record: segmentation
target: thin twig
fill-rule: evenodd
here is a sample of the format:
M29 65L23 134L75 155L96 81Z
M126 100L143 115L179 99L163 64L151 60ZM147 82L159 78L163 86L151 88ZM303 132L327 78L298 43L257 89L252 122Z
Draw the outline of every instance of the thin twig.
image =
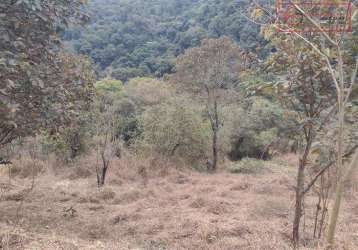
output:
M304 195L308 192L309 192L312 187L316 182L320 176L326 172L336 161L330 161L327 165L322 168L311 181L307 186L303 192L303 196ZM355 152L358 147L358 145L356 145L348 151L343 157L344 158L350 157L351 155L355 153Z

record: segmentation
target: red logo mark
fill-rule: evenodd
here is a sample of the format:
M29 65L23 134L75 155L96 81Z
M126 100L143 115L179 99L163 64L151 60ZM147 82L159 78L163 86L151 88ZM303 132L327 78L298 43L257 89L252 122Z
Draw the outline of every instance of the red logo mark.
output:
M351 1L348 0L344 1L322 0L324 1L292 0L276 0L276 5L278 30L282 32L352 32L352 17L353 7ZM310 18L316 21L320 28L315 25L309 20Z

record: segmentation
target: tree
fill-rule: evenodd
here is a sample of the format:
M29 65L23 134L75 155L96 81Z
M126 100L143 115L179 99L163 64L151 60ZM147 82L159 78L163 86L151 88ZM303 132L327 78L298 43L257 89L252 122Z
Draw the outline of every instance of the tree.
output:
M347 48L346 41L349 41L349 36L343 33L327 32L324 30L330 27L323 28L320 22L310 14L305 11L312 11L292 2L293 9L302 16L301 29L309 28L318 31L318 34L303 33L303 34L298 33L287 24L275 19L274 24L266 24L263 33L269 37L274 34L273 30L280 30L283 44L277 48L284 50L284 53L273 61L274 65L280 63L290 56L292 51L300 56L293 59L298 61L313 57L307 62L301 61L302 64L294 71L290 70L289 75L288 82L292 82L292 79L301 83L302 89L298 88L295 92L303 97L297 100L304 105L305 116L303 130L306 141L305 149L300 161L297 180L296 195L296 204L293 231L293 240L296 247L299 245L299 228L302 211L303 197L309 190L317 180L332 164L322 169L309 185L305 187L304 179L305 165L307 165L307 157L310 152L313 140L315 139L317 131L314 127L320 129L331 119L337 118L336 140L337 144L336 149L336 165L338 172L335 199L332 213L330 220L327 240L328 245L332 246L334 242L334 237L344 185L349 172L355 167L354 161L357 157L353 157L353 161L348 169L344 169L344 156L350 156L351 153L347 155L344 151L350 152L354 152L354 148L350 150L345 148L345 119L347 112L347 107L350 102L350 97L356 81L358 66L358 58L353 59L351 50ZM261 17L265 12L272 21L272 16L269 9L266 9L254 1L256 8L253 15ZM327 89L335 95L330 94L334 103L327 106L327 102L322 102L322 96L327 96ZM318 89L314 87L314 82L321 79L323 75L326 79L317 85ZM319 122L317 127L317 118L321 118L322 113L326 113L326 118ZM296 42L287 50L289 43L289 38ZM309 65L311 73L304 70ZM312 97L320 102L312 102ZM312 113L312 107L318 110ZM289 84L287 90L293 89ZM312 68L313 64L320 68ZM292 73L297 76L299 77L292 77ZM291 98L285 100L292 102ZM328 7L323 6L321 10ZM352 20L345 20L349 22Z
M140 112L149 107L163 102L168 99L172 96L173 92L169 85L164 81L146 77L138 77L130 80L125 87L126 93L129 98L136 104L137 111Z
M143 132L140 138L139 144L152 149L168 157L177 156L185 160L190 164L198 163L200 160L204 159L207 154L207 141L210 130L208 125L200 115L200 109L188 103L186 99L178 98L174 98L164 103L158 104L147 109L140 117L140 126Z
M297 175L295 213L293 227L293 238L294 242L299 242L300 221L303 214L303 200L304 196L306 168L308 164L308 159L314 142L317 141L317 133L325 124L330 117L331 111L325 112L325 111L334 109L335 101L335 92L334 85L324 61L316 54L314 50L306 46L305 42L298 39L293 35L289 37L287 35L279 36L271 39L272 45L278 49L278 52L268 59L267 63L270 64L268 70L274 72L278 75L282 76L281 81L277 85L279 88L279 97L286 106L296 112L298 117L299 127L305 143L303 152L300 158Z
M257 95L252 97L246 97L242 103L230 106L224 108L224 125L222 131L227 131L228 142L230 143L228 155L231 160L240 160L246 157L267 160L273 156L273 152L284 148L288 145L289 139L293 139L297 136L296 125L294 117L288 109L284 109L282 105L277 101L270 100Z
M227 37L223 37L218 39L207 39L203 40L200 47L188 49L182 56L179 56L176 62L176 72L173 78L175 82L182 86L184 90L188 91L203 100L206 106L206 113L211 125L212 137L212 166L210 170L216 171L218 158L218 134L219 130L222 125L222 121L219 115L219 106L223 100L228 97L223 95L228 93L228 89L233 88L238 82L238 73L241 69L240 60L241 50L237 44Z
M43 145L46 149L60 154L63 159L70 160L75 158L85 150L85 139L89 131L89 118L92 111L91 106L93 100L94 94L93 84L95 80L95 76L93 71L91 62L85 57L60 53L59 57L61 61L61 73L58 79L53 79L53 82L59 84L51 91L55 91L42 99L44 107L38 110L42 113L40 119L41 123L37 125L43 136Z
M349 55L352 51L346 47L344 42L348 38L343 34L330 34L323 30L322 26L314 19L309 16L301 7L296 4L294 4L295 9L305 17L309 22L312 25L320 31L326 42L326 43L315 44L307 38L296 34L300 38L324 61L335 88L337 98L336 100L338 125L336 139L337 143L336 152L337 157L336 164L338 173L337 176L337 184L332 212L328 228L327 242L330 248L333 246L336 227L341 204L341 201L345 183L353 170L357 164L358 153L352 158L351 163L348 168L344 166L345 146L345 118L347 113L346 109L350 101L351 93L356 81L358 66L358 58L352 61ZM348 54L348 60L345 58Z
M70 22L82 22L88 18L82 11L83 0L62 0L58 1L50 0L5 0L0 2L0 28L1 32L0 49L0 146L4 146L20 136L31 135L37 132L40 128L49 127L57 127L69 121L73 109L78 105L72 101L89 100L93 74L81 70L85 67L89 67L89 63L83 58L76 59L76 64L74 64L74 57L60 53L60 44L57 34Z
M112 158L115 156L121 157L121 149L119 144L121 139L120 135L118 131L123 119L122 113L123 111L120 102L124 95L123 84L120 80L105 79L95 83L96 95L91 116L92 120L91 120L94 130L95 141L97 149L97 160L96 164L97 184L98 188L104 186Z

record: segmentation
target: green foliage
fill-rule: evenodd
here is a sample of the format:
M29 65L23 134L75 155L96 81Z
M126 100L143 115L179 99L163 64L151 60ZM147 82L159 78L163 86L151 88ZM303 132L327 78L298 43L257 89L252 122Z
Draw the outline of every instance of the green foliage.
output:
M188 48L198 46L203 38L217 38L221 36L228 36L239 42L242 47L254 50L259 49L263 42L259 35L259 28L240 14L247 8L249 1L243 1L229 0L225 1L207 0L92 0L89 5L89 10L91 14L91 25L85 29L74 27L62 35L76 52L90 56L98 66L100 74L106 71L110 72L113 78L125 81L137 76L151 76L160 77L167 73L172 72L175 57L182 53Z
M43 153L47 155L53 153L60 159L64 161L68 161L72 160L81 155L87 152L91 147L91 138L93 134L94 123L90 122L94 114L92 108L87 110L82 110L71 122L68 126L61 128L57 130L48 130L44 129L40 131L39 135L41 148Z
M123 68L116 68L113 70L112 71L111 76L116 79L118 79L125 82L131 79L132 78L143 76L148 74L148 70L140 68L133 68L125 67Z
M97 94L102 95L109 94L107 93L112 93L115 95L120 95L123 90L123 84L120 80L104 79L105 80L97 81L94 85L94 87L97 93Z
M172 90L166 82L152 78L144 77L139 77L131 79L126 85L125 88L127 96L136 104L137 111L140 112L147 107L155 105L164 102L172 96L173 92Z
M298 113L301 118L300 121L302 128L313 125L316 128L320 127L326 120L322 112L331 108L335 105L337 98L336 89L326 61L319 53L299 37L293 36L288 37L284 34L273 32L267 39L270 41L269 46L275 48L276 53L271 53L265 63L265 69L274 74L274 78L266 84L262 84L259 88L263 92L271 90L281 102L286 107ZM328 60L335 65L337 52L334 48L325 47L325 43L322 43L320 36L312 36L310 42L329 55ZM263 33L274 28L268 26L263 29Z
M197 109L185 105L184 103L177 100L173 100L170 102L154 106L146 110L142 115L140 119L140 124L143 132L140 143L143 146L148 147L167 156L178 156L189 161L197 161L206 157L208 146L208 138L210 131L208 124L204 122Z
M91 97L93 78L89 61L83 57L76 57L61 53L61 48L57 33L65 28L69 22L80 22L87 18L82 11L83 1L77 0L73 1L67 0L58 1L50 0L25 0L21 1L5 0L0 3L0 100L0 145L7 144L17 137L35 134L40 128L47 128L56 129L71 120L78 110L87 107Z
M231 39L227 37L223 37L216 39L205 39L202 41L200 46L186 50L185 53L177 58L175 67L176 71L174 76L174 80L185 88L196 93L200 93L204 95L210 95L214 93L207 93L210 92L216 92L231 88L237 84L239 79L239 74L242 70L240 57L241 51L240 47ZM210 98L215 98L219 94L214 94L214 96L210 96Z
M266 165L265 161L252 158L244 158L240 161L235 163L228 168L231 173L238 174L258 174L263 172L264 171L265 163Z
M69 161L86 152L88 145L88 135L83 128L77 127L70 128L66 128L59 133L52 135L45 131L40 132L40 141L42 152L46 155L50 154L54 154L60 159L64 161Z
M224 129L227 139L225 140L230 142L231 148L228 155L234 160L249 157L263 159L267 159L271 157L272 149L274 149L281 138L294 138L296 135L296 124L294 119L287 115L289 112L285 110L277 103L261 97L252 97L244 101L241 107L228 107L223 111L225 116Z
M97 123L109 122L111 127L111 134L118 139L120 138L128 144L132 143L141 133L138 118L145 110L152 106L162 103L172 95L172 92L167 83L153 78L138 77L132 79L124 85L118 80L111 80L107 79L100 81L95 84L96 91L97 93L94 105L94 121Z

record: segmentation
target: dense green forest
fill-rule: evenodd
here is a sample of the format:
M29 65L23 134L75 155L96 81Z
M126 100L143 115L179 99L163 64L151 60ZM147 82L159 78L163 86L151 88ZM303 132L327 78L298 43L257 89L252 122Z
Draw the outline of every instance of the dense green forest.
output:
M244 49L260 51L264 42L259 33L259 27L248 20L243 13L250 2L246 0L228 0L222 1L212 0L93 0L88 7L92 22L86 27L73 27L63 35L72 49L81 54L89 55L96 64L98 73L102 76L110 75L114 78L126 81L130 78L138 76L153 76L160 77L172 71L175 57L182 53L185 49L199 45L201 40L208 37L215 38L225 35L230 37L239 43Z

